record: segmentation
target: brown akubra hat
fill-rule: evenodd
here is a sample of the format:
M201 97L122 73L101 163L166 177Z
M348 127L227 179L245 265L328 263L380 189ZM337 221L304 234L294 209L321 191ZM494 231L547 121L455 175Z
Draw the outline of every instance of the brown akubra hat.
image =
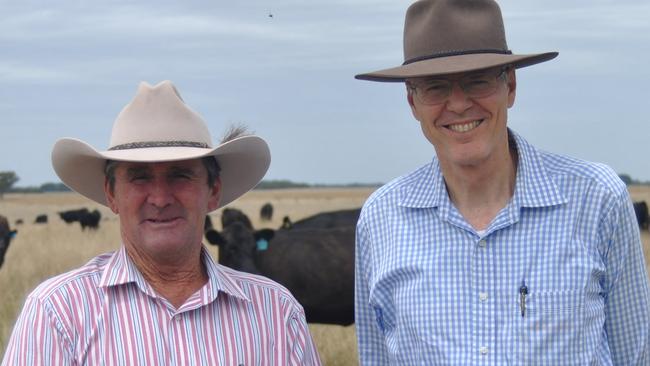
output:
M404 29L404 62L402 66L356 75L355 79L386 82L400 82L408 78L464 72L510 64L517 68L528 66L550 60L558 56L557 52L520 55L514 55L507 47L502 16L498 4L492 0L420 0L412 4L407 10Z

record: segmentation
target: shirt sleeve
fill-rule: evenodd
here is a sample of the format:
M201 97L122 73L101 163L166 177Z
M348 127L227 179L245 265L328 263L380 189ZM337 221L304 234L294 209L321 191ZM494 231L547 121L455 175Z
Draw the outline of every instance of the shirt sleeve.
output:
M320 366L321 364L319 354L311 335L306 320L304 312L300 309L292 312L289 321L287 332L287 348L289 364L299 366L297 365Z
M358 344L359 360L361 365L385 365L389 364L389 359L384 337L383 333L378 324L376 311L370 303L368 280L372 271L371 262L370 247L371 243L366 228L364 220L360 219L357 225L356 236L355 265L355 322Z
M68 338L63 334L63 328L48 309L47 305L42 303L38 298L28 297L21 313L18 318L6 349L2 366L19 365L23 366L40 365L73 365Z
M634 213L632 203L626 191L623 198L616 203L609 218L609 234L608 252L606 258L607 271L605 286L606 295L605 310L605 329L607 341L615 365L650 365L650 289L640 237L638 225Z

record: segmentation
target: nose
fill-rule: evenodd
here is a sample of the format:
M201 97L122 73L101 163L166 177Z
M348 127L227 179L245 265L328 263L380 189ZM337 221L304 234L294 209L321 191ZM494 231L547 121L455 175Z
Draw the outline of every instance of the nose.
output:
M147 197L147 203L159 208L163 208L170 205L174 202L173 190L169 183L164 179L153 179L149 185L149 189Z
M450 94L446 102L446 109L459 114L470 108L472 104L472 100L467 96L458 83L456 81L452 83Z

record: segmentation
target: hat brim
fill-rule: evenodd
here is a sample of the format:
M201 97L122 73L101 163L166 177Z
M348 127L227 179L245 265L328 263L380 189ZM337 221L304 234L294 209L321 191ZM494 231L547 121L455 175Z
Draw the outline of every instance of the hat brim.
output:
M83 141L71 138L64 138L57 141L52 150L52 164L55 171L64 184L73 190L98 203L107 206L104 188L105 175L104 170L106 160L133 162L155 162L176 161L200 158L208 156L214 156L220 165L221 195L218 208L228 204L255 187L263 178L270 164L270 151L266 142L261 137L249 135L236 138L214 148L174 147L156 147L108 151L98 151Z
M512 65L516 68L524 67L551 60L557 56L559 52L548 52L544 53L521 55L481 53L473 54L466 54L444 57L426 59L397 67L356 75L355 78L361 80L384 82L402 82L410 78L451 74L479 70L504 65Z

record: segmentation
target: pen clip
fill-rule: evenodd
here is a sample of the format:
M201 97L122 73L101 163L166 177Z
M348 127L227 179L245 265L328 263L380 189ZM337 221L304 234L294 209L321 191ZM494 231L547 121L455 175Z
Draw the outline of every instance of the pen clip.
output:
M522 284L519 289L519 295L521 315L523 317L525 316L526 304L525 305L526 300L526 296L528 293L528 289L524 282L522 282Z

